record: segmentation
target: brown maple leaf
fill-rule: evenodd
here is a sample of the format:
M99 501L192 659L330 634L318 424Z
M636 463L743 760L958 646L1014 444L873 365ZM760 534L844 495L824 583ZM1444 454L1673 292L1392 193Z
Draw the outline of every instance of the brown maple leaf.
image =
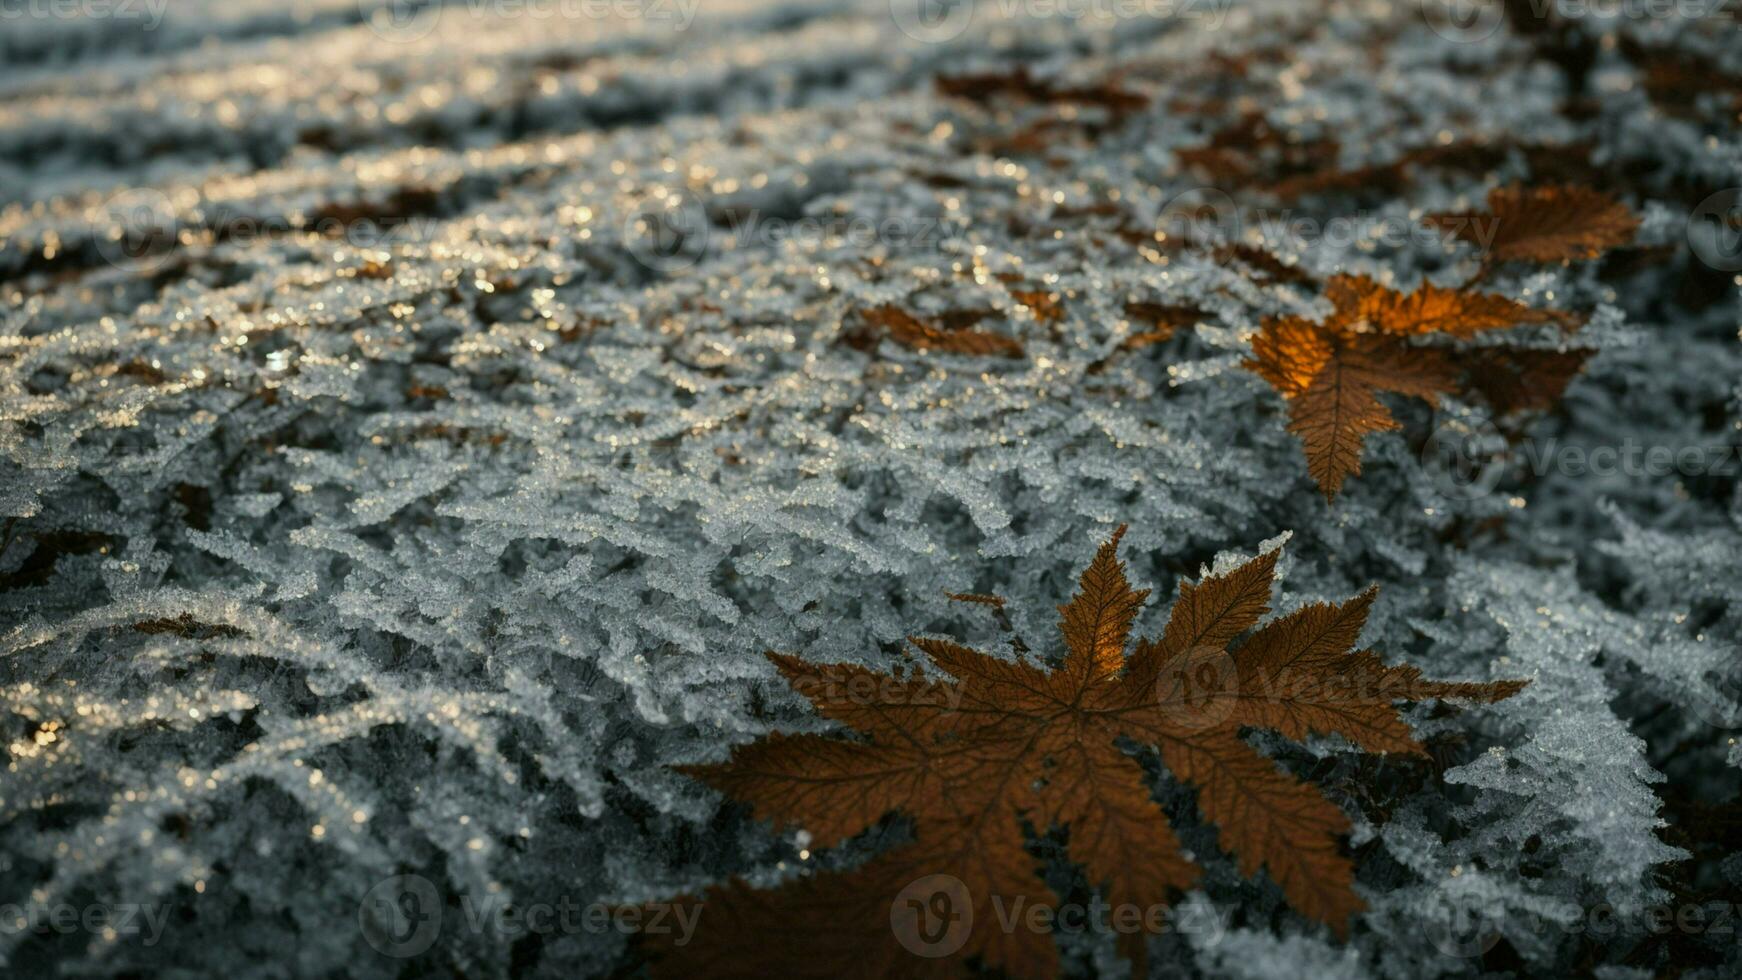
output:
M1121 350L1132 351L1171 339L1179 329L1191 326L1210 315L1205 311L1194 306L1160 304L1151 302L1134 302L1125 304L1124 311L1129 318L1145 325L1145 329L1139 330L1126 337L1121 346Z
M942 325L926 322L893 305L885 305L860 311L860 316L865 324L900 344L918 350L1018 358L1025 354L1022 344L1009 336L991 331L973 328L972 324L989 315L992 311L973 311L969 317L945 315L946 322ZM865 337L869 343L875 344L874 337Z
M1030 310L1037 320L1046 324L1055 324L1063 321L1065 313L1062 295L1055 291L1033 287L1025 283L1021 276L1013 273L1000 273L996 277L1007 289L1011 297Z
M1146 108L1150 101L1147 96L1121 88L1114 80L1104 80L1088 86L1063 86L1033 76L1026 66L1019 66L1012 70L938 77L935 81L940 94L985 105L1000 97L1022 102L1039 103L1064 103L1101 107L1115 119Z
M1444 213L1429 215L1422 220L1480 248L1491 262L1520 260L1546 264L1596 258L1609 249L1630 243L1639 226L1639 219L1625 206L1603 192L1580 186L1553 186L1529 188L1517 186L1493 189L1488 196L1489 213Z
M1287 263L1269 251L1257 246L1242 243L1220 246L1212 253L1216 262L1239 262L1250 268L1256 275L1278 282L1296 284L1314 282L1313 277L1297 266Z
M940 638L913 637L935 673L879 673L853 665L820 665L777 653L768 655L787 682L851 735L775 734L735 749L728 762L682 770L752 807L756 816L809 834L809 848L828 848L901 816L911 823L911 839L848 871L811 874L771 891L730 884L710 891L695 936L684 946L666 945L655 973L690 976L923 976L960 974L969 958L1013 976L1053 976L1059 965L1044 911L1058 908L1023 829L1064 831L1067 853L1112 910L1099 927L1121 929L1126 953L1141 958L1145 933L1166 928L1160 915L1172 893L1192 887L1200 875L1151 793L1150 778L1128 746L1154 746L1171 776L1196 788L1198 810L1248 877L1264 871L1294 909L1343 935L1362 902L1353 890L1354 867L1338 846L1350 823L1339 808L1246 743L1244 729L1268 729L1297 741L1315 733L1340 735L1367 752L1426 755L1393 703L1441 698L1491 702L1512 695L1524 682L1452 683L1425 681L1415 666L1386 667L1374 651L1354 649L1376 591L1337 604L1311 603L1253 630L1269 609L1276 550L1195 584L1183 581L1162 637L1127 643L1148 591L1132 589L1116 553L1123 527L1101 546L1070 601L1059 608L1064 650L1056 668L992 656Z
M1275 127L1262 111L1249 111L1231 125L1217 132L1202 146L1176 150L1175 155L1182 167L1193 169L1221 184L1239 187L1274 185L1333 169L1341 144L1330 138L1302 139L1300 135Z
M1463 358L1468 383L1499 416L1524 411L1541 411L1553 407L1560 399L1572 379L1578 375L1593 352L1589 350L1570 350L1564 351L1494 347L1468 352Z
M1556 397L1584 361L1581 354L1556 385L1545 364L1532 371L1506 371L1512 366L1489 353L1415 345L1410 338L1433 335L1464 340L1480 332L1524 324L1574 322L1565 313L1532 309L1502 296L1424 285L1409 293L1396 292L1362 276L1333 276L1325 290L1335 310L1323 324L1301 317L1266 318L1244 366L1261 376L1290 402L1289 429L1303 440L1309 471L1328 499L1334 498L1347 477L1359 473L1361 452L1366 435L1398 428L1398 423L1378 397L1381 391L1429 400L1464 389L1501 391L1503 381L1513 384L1493 405L1504 412L1543 404L1542 396L1527 396L1518 385L1534 382Z

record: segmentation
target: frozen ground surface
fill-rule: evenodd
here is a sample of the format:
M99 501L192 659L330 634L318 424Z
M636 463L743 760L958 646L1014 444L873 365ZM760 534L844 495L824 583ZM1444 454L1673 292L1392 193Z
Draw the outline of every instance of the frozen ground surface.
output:
M0 740L0 911L131 906L162 914L160 928L5 928L0 951L22 975L590 976L638 966L623 935L586 928L519 934L479 923L478 908L665 899L742 873L766 882L803 872L802 839L772 834L667 766L721 758L726 744L823 724L771 674L763 650L886 666L915 631L996 644L997 627L944 592L1002 593L1030 646L1045 650L1075 573L1113 526L1128 522L1132 575L1164 604L1179 576L1290 531L1282 606L1382 586L1364 642L1446 678L1532 677L1526 693L1493 708L1412 717L1441 752L1430 779L1323 742L1282 760L1341 790L1368 908L1346 944L1288 911L1269 884L1244 879L1201 827L1183 832L1210 870L1188 901L1219 923L1154 941L1155 969L1226 976L1373 976L1736 968L1734 937L1602 938L1574 930L1600 905L1620 912L1736 895L1733 733L1741 565L1736 461L1661 471L1509 471L1493 493L1446 495L1419 453L1442 413L1407 405L1334 505L1316 493L1274 391L1238 365L1262 316L1323 310L1297 276L1155 237L1179 199L1227 206L1214 232L1269 249L1309 278L1354 269L1401 285L1454 272L1468 259L1413 227L1421 213L1476 207L1496 184L1575 182L1614 192L1643 218L1639 245L1602 263L1496 276L1495 287L1530 302L1591 313L1579 341L1600 351L1557 408L1531 424L1536 445L1724 449L1738 443L1736 268L1688 249L1688 218L1712 192L1742 183L1736 111L1742 55L1735 18L1579 20L1533 35L1504 22L1475 42L1399 3L1184 4L1179 18L1062 18L982 1L967 32L932 44L897 29L886 4L652 3L641 17L541 17L462 2L404 21L365 17L353 0L173 0L151 31L125 18L0 20ZM1284 228L1233 220L1281 203L1183 166L1178 155L1255 112L1294 143L1336 139L1333 164L1348 171L1430 145L1482 147L1482 166L1424 170L1403 187L1329 186L1291 199ZM930 315L967 310L1023 346L1019 358L918 351L866 332L858 313L887 303ZM1143 98L1139 110L946 98L935 77L1021 65L1061 87L1111 83ZM358 908L401 873L429 882L444 918L423 948L382 950ZM1123 353L1132 303L1190 306L1202 314L1170 341ZM1110 938L1066 937L1072 973L1119 975ZM1492 926L1476 953L1444 939L1472 915ZM644 218L662 208L685 237L650 241ZM1325 221L1354 215L1388 234L1339 234Z

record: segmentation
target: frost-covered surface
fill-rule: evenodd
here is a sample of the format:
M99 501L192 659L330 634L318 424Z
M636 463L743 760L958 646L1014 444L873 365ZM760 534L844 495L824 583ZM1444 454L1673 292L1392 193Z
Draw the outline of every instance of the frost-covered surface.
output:
M1596 313L1579 338L1602 352L1530 434L1536 446L1736 446L1737 294L1684 246L1689 208L1742 177L1735 108L1653 106L1624 38L1737 77L1742 53L1731 18L1570 24L1548 41L1503 27L1482 44L1451 41L1406 5L1256 2L1165 21L1022 18L986 3L960 38L924 44L896 30L885 4L700 2L692 22L477 16L454 3L423 37L384 39L349 0L174 2L153 32L116 21L9 21L0 27L0 707L9 762L0 782L0 911L143 904L167 913L160 929L0 929L0 951L21 974L577 976L637 966L624 936L587 928L520 936L474 926L477 907L659 900L740 873L767 880L796 872L802 841L775 837L667 766L720 758L724 744L818 724L773 675L763 650L885 666L914 631L993 642L994 625L944 591L1001 593L1031 646L1049 642L1054 605L1110 528L1126 521L1133 578L1164 594L1203 563L1290 530L1283 605L1383 587L1365 643L1445 679L1532 678L1524 694L1488 709L1415 714L1436 765L1366 760L1338 742L1291 754L1352 814L1365 913L1344 945L1214 857L1192 906L1221 924L1155 941L1153 967L1238 977L1373 976L1740 968L1734 934L1644 928L1649 909L1733 900L1742 877L1735 839L1742 523L1735 456L1692 473L1508 471L1493 494L1447 494L1419 451L1442 417L1412 403L1333 505L1313 488L1274 391L1237 365L1263 315L1317 309L1311 292L1210 254L1132 239L1202 182L1174 157L1250 110L1305 138L1334 134L1351 169L1437 142L1588 144L1667 260L1498 274L1492 285L1528 301ZM1042 107L982 107L938 95L935 75L1016 64L1083 85L1110 78L1153 101L1120 124L1057 134L1043 155L983 151ZM1544 177L1517 147L1484 171L1425 171L1400 196L1354 192L1304 197L1292 214L1410 226L1423 212L1477 206L1490 185ZM1425 233L1394 242L1312 234L1282 239L1243 230L1314 276L1355 269L1392 282L1461 281L1473 264ZM857 311L887 303L927 313L979 308L1026 349L1017 359L920 352L858 334ZM446 907L438 937L411 960L382 954L358 923L370 889L399 873L427 878ZM634 219L669 194L712 217L712 233L673 261L651 255ZM1129 301L1195 305L1208 315L1170 342L1121 355ZM1124 969L1106 949L1078 943L1068 964L1082 974ZM748 215L794 223L792 235L740 234ZM1023 304L1019 289L1056 293L1062 320ZM913 243L845 234L868 226L905 229ZM1610 908L1615 933L1585 927Z

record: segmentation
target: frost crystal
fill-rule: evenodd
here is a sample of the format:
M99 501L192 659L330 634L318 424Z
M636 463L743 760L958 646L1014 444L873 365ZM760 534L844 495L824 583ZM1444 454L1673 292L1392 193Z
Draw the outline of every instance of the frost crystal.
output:
M1341 794L1367 912L1338 944L1228 865L1207 825L1181 829L1207 870L1191 909L1225 925L1150 943L1154 970L1247 977L1742 969L1737 949L1701 932L1648 943L1624 927L1742 885L1731 843L1742 711L1742 511L1736 273L1688 223L1708 194L1742 183L1736 111L1742 58L1730 12L1621 19L1570 9L1472 43L1422 4L1197 3L1141 20L980 3L972 30L935 44L901 31L884 3L668 4L674 17L532 16L530 4L179 0L126 16L7 16L0 30L0 558L0 916L0 964L17 975L588 976L640 969L639 953L613 929L507 933L479 909L659 901L739 875L766 882L862 852L810 855L671 770L734 742L826 725L772 677L764 651L889 669L908 634L943 631L990 649L1009 635L946 592L1004 595L1017 636L1048 636L1048 611L1111 528L1128 522L1132 579L1163 593L1232 549L1290 532L1283 607L1382 585L1363 641L1440 677L1531 679L1517 699L1452 717L1409 710L1438 767L1368 760L1329 739L1276 757L1324 786L1385 785L1383 800ZM1483 264L1473 249L1425 232L1422 215L1479 209L1491 188L1512 183L1595 183L1644 218L1635 243L1595 262L1489 268L1483 288L1533 308L1587 314L1579 332L1525 325L1492 341L1507 349L1592 355L1551 411L1487 420L1458 398L1400 404L1333 506L1314 490L1277 391L1240 366L1266 317L1325 315L1314 279L1361 273L1397 289L1463 283ZM946 97L935 78L1021 65L1056 92L1113 83L1147 107ZM1297 171L1229 196L1190 160L1236 122L1281 134L1245 160ZM882 306L1003 336L1021 357L930 349L867 327L865 311ZM438 898L430 942L411 952L367 922L380 888L409 874ZM161 910L162 932L28 927L57 908ZM1430 450L1446 432L1501 445L1476 485L1449 485ZM1124 961L1090 938L1060 944L1074 972L1117 972ZM1575 929L1600 904L1626 921L1615 937ZM1192 801L1156 770L1164 805L1189 815ZM1165 339L1142 314L1186 309ZM1390 164L1438 147L1440 163Z

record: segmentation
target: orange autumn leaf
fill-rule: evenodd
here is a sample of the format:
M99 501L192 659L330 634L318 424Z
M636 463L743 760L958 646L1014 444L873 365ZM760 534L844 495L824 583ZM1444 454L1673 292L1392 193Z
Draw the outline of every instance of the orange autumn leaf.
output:
M1064 309L1056 294L1043 290L1030 290L1012 289L1011 294L1019 303L1028 308L1039 321L1050 324L1061 322L1064 318Z
M1398 428L1397 421L1378 397L1382 391L1430 401L1465 389L1498 391L1502 382L1511 382L1503 409L1541 407L1542 397L1528 397L1518 386L1534 382L1556 397L1584 361L1581 356L1556 384L1548 367L1506 374L1490 354L1411 344L1410 338L1433 335L1464 340L1478 333L1522 324L1571 323L1566 314L1532 309L1502 296L1448 289L1426 283L1410 293L1399 293L1362 276L1334 276L1325 287L1334 311L1323 324L1299 317L1267 318L1253 342L1253 354L1243 365L1263 378L1290 402L1290 428L1303 442L1310 474L1330 500L1348 477L1359 473L1365 436Z
M1198 810L1246 876L1265 873L1295 910L1342 935L1363 904L1352 888L1355 868L1338 843L1351 825L1342 810L1245 741L1243 730L1264 728L1295 740L1336 733L1368 752L1425 755L1394 702L1449 698L1490 702L1513 695L1525 682L1445 683L1423 680L1417 667L1384 665L1376 653L1355 648L1376 591L1339 603L1311 603L1265 624L1278 552L1272 551L1197 583L1183 582L1162 637L1128 642L1149 591L1132 589L1117 553L1123 527L1101 546L1059 618L1063 649L1055 667L989 655L941 638L913 637L931 670L884 674L853 665L823 665L770 653L782 678L851 735L775 734L735 749L727 762L682 770L752 807L756 817L808 832L810 848L828 848L903 816L912 837L848 871L810 873L776 889L760 890L736 882L709 890L694 937L659 949L653 972L671 976L950 976L964 974L969 959L1017 978L1055 976L1060 964L1051 936L1022 911L1058 907L1023 828L1064 830L1068 855L1112 908L1159 910L1200 875L1152 794L1149 775L1122 743L1154 746L1171 776L1196 788ZM1146 937L1141 929L1122 936L1123 952L1141 960ZM1150 931L1166 928L1157 914L1143 920Z
M1171 339L1179 329L1190 326L1209 315L1205 311L1192 306L1160 304L1151 302L1133 302L1125 305L1124 311L1126 315L1146 327L1127 335L1120 348L1127 351L1135 350Z
M1327 295L1338 309L1338 316L1358 330L1363 322L1373 331L1400 336L1439 333L1463 339L1485 331L1526 324L1569 323L1569 316L1559 311L1533 309L1504 296L1446 288L1426 282L1408 294L1390 290L1362 276L1336 276L1327 284Z
M1021 276L1013 273L1000 273L996 277L1007 289L1011 297L1030 310L1038 321L1048 324L1055 324L1064 321L1065 310L1060 293L1042 288L1034 288L1025 284Z
M1443 213L1426 216L1423 221L1475 246L1496 262L1519 260L1542 263L1595 259L1608 249L1631 243L1640 223L1627 207L1606 193L1580 186L1523 187L1518 185L1492 190L1488 196L1488 213Z
M1073 87L1060 85L1033 76L1026 66L1019 66L1012 70L938 77L935 81L938 91L947 96L985 105L999 98L1031 103L1063 103L1101 107L1115 118L1147 108L1149 97L1122 88L1112 80L1102 81L1090 86Z
M936 325L920 319L892 304L863 310L860 315L867 324L878 329L895 342L917 350L1017 358L1024 356L1024 349L1020 342L1006 335L969 326Z

